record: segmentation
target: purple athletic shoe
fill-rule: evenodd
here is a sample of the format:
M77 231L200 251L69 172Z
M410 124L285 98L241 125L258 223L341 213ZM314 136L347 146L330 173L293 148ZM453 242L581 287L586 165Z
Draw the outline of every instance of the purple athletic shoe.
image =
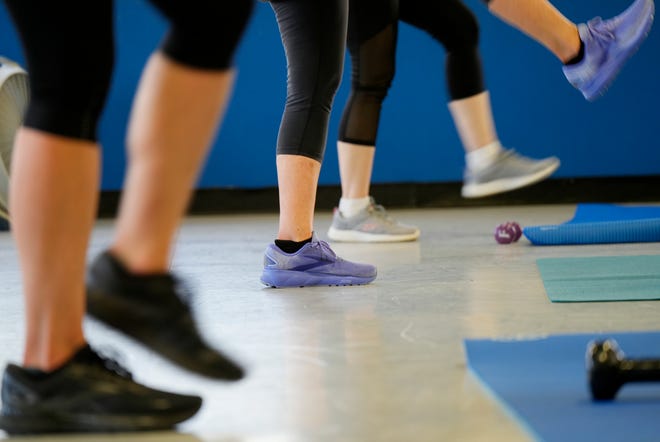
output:
M578 29L580 37L584 44L584 59L577 64L564 66L563 70L566 77L573 86L580 90L587 100L592 101L603 95L628 59L635 53L650 31L653 22L655 6L653 0L636 0L630 7L616 17L604 21L599 17L594 18L586 24L579 24Z
M263 284L273 287L300 287L307 286L334 285L339 286L368 284L376 278L377 272L373 265L349 262L337 256L326 242L318 240L317 235L313 234L312 241L304 245L299 251L290 254L284 252L274 244L270 244L265 251L264 262L264 267L261 278Z

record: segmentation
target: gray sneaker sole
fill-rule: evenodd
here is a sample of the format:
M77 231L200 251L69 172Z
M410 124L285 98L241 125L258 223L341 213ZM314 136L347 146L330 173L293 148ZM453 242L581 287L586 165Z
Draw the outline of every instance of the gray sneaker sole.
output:
M402 242L413 241L419 238L420 232L418 229L413 232L406 234L379 234L362 232L355 230L345 230L337 229L331 226L328 231L328 238L333 241L342 242L367 243L373 243Z
M534 174L515 178L501 179L479 184L467 184L463 186L461 194L465 198L476 198L489 196L525 187L534 184L547 178L555 172L561 164L558 160L556 163Z

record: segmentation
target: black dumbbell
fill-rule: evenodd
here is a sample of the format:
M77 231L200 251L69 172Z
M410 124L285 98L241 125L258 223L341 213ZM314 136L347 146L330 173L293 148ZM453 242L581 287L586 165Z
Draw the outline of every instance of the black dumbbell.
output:
M660 381L660 360L652 359L626 360L623 352L619 347L616 341L612 339L593 341L589 343L586 355L586 362L589 379L589 383L593 400L602 401L614 399L618 391L625 383L636 382L645 382Z

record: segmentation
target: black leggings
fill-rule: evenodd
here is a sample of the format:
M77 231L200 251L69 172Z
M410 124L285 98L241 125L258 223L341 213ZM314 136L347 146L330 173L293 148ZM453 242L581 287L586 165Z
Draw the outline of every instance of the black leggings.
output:
M277 144L277 154L302 155L321 162L324 155L330 113L335 94L341 79L345 49L348 12L348 0L272 0L271 4L276 16L287 60L288 77L286 103L280 127Z
M485 91L478 48L479 38L479 27L474 15L460 0L351 0L348 36L348 43L352 64L351 92L343 113L339 131L339 140L356 144L375 146L382 104L390 87L395 71L395 58L398 20L400 20L425 31L446 48L446 72L448 92L451 100L466 98Z
M32 0L5 0L21 38L30 77L31 97L24 121L25 126L63 136L93 141L97 141L97 127L100 114L105 104L114 65L113 0L72 0L63 2ZM253 0L233 0L229 2L213 0L150 0L170 22L170 28L161 45L161 50L174 61L195 68L215 70L226 70L231 66L232 56L252 11Z

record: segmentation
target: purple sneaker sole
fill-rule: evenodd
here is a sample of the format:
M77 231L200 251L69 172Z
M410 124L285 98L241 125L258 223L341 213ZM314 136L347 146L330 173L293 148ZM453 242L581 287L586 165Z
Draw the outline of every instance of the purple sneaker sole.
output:
M261 278L263 284L273 288L296 287L323 286L339 286L366 285L373 281L376 277L375 275L370 277L342 276L332 275L316 274L308 272L283 270L269 270L263 270Z

